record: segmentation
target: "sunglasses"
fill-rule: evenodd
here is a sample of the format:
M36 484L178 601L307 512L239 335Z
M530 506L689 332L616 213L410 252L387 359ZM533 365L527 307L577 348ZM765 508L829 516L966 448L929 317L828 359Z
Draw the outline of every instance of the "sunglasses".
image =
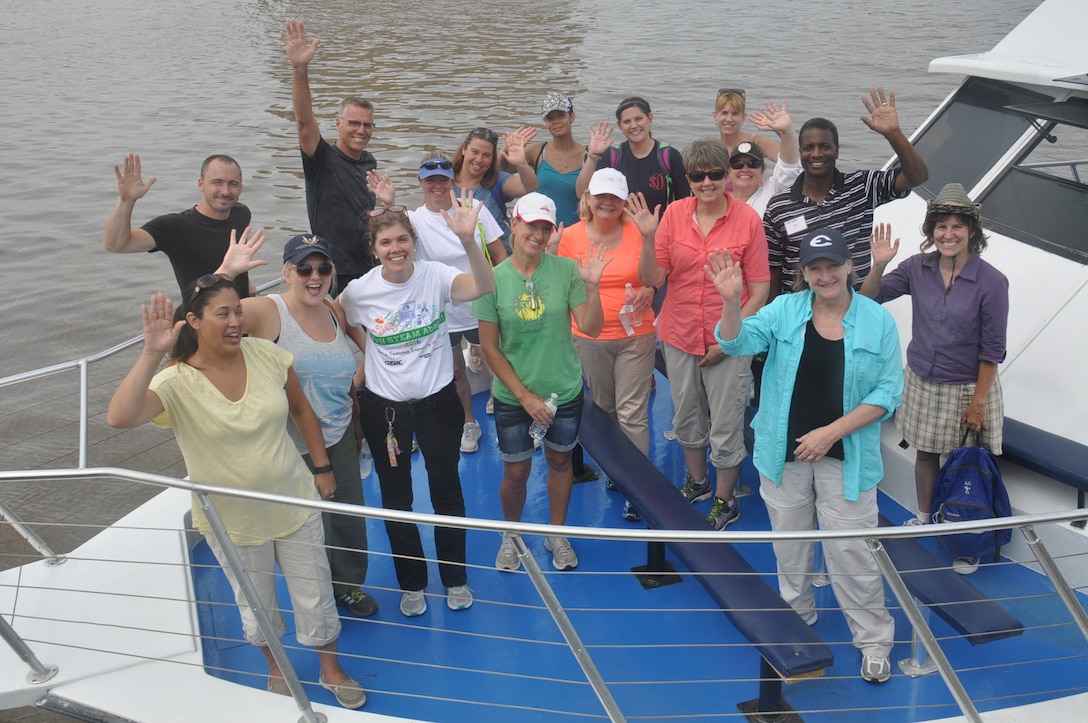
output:
M477 127L468 134L465 145L473 139L480 139L495 144L498 140L497 134L492 130L485 127Z
M310 277L315 269L321 277L331 275L333 268L331 263L326 261L320 263L316 266L310 263L300 263L295 266L295 270L298 275L305 277Z
M212 274L208 274L201 277L195 282L195 286L190 300L190 304L203 291L211 290L223 284L228 284L233 285L233 282L229 281L223 277Z
M708 171L692 171L687 173L688 178L695 183L702 183L708 176L711 181L720 181L726 177L726 170L721 168Z
M387 213L400 214L405 214L407 211L407 207L403 205L392 205L394 206L389 206L378 209L378 208L367 211L368 218L377 218Z
M440 169L449 170L453 168L453 164L451 162L443 160L437 161L429 161L421 164L420 169L423 170L427 170L431 171Z
M741 169L746 166L751 169L757 169L762 168L764 162L753 158L747 159L739 158L730 161L730 167L733 169Z
M717 96L720 97L724 95L736 95L741 97L745 97L745 92L743 89L735 88L722 88L717 91Z
M532 279L526 278L525 283L526 289L530 296L530 308L535 311L539 303L538 298L535 293L535 288Z

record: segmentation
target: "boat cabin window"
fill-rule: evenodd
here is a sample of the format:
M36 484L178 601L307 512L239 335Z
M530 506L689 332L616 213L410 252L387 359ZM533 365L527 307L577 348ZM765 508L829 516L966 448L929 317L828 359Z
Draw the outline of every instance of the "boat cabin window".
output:
M959 182L969 189L975 187L1023 137L1025 133L1034 129L1036 137L981 195L984 227L1088 265L1088 150L1088 100L1079 97L1056 103L1053 97L1004 82L970 77L916 139L914 144L926 162L930 173L929 180L915 191L931 200L946 183Z

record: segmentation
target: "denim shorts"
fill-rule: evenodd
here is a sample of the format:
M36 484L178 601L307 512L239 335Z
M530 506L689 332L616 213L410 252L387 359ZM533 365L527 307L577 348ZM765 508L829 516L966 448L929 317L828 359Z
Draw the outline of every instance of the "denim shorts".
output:
M532 419L522 406L507 404L496 398L494 402L495 420L500 456L504 462L520 462L531 458L535 450L529 431ZM560 452L568 452L577 446L583 402L583 394L581 390L576 398L558 407L552 424L548 429L543 442L548 448Z

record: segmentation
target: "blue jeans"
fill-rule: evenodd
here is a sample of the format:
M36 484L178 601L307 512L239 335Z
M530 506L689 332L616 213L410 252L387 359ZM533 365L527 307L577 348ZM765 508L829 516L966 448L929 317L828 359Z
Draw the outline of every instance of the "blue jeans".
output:
M494 402L495 420L501 459L506 462L521 462L531 457L535 450L529 430L533 420L522 406L507 404L496 398ZM560 452L569 452L577 446L584 395L581 390L576 398L559 406L542 442L553 450Z

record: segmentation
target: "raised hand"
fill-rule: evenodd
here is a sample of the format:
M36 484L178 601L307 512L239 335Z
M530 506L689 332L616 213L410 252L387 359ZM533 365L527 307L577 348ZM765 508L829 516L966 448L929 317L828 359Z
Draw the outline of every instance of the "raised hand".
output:
M475 243L475 236L478 219L483 203L473 205L473 191L462 189L459 201L455 191L450 189L451 207L450 211L443 209L441 213L451 231L456 234L463 244Z
M870 239L870 246L873 265L884 267L896 256L900 240L897 236L892 242L892 231L891 224L885 223L879 223L874 226Z
M286 52L292 67L307 67L313 58L319 39L315 38L307 43L304 24L301 20L288 20L285 24L285 28L279 32L284 43Z
M503 148L499 155L506 161L513 167L521 166L526 164L525 146L527 141L522 133L524 128L514 132L503 134Z
M780 105L768 100L762 109L755 110L749 114L749 118L760 131L784 132L792 128L792 120L787 112L785 100Z
M892 90L886 95L882 86L877 88L870 88L870 98L862 97L862 101L871 118L861 116L860 119L872 130L886 136L900 129L898 117L895 105L895 94Z
M558 251L558 247L561 241L565 226L563 222L560 222L551 235L545 246L546 253L553 255L557 255Z
M118 196L124 201L134 201L142 198L156 181L157 177L153 177L144 183L141 173L141 162L138 154L128 153L124 159L123 164L115 164L114 168L117 179Z
M149 303L141 306L143 323L144 351L159 358L171 350L185 321L173 322L174 308L172 302L161 291L151 297Z
M367 172L366 179L368 188L375 196L381 207L387 207L395 205L395 188L390 175L379 173L375 168Z
M227 251L218 269L230 277L235 278L256 268L268 264L266 260L257 259L253 258L267 240L262 230L258 230L250 236L250 227L246 227L243 231L240 238L236 238L235 230L231 230Z
M594 125L590 125L590 141L588 145L589 152L597 155L601 155L610 147L612 135L615 129L612 124L606 121L601 121Z
M593 244L584 258L580 254L577 260L579 275L586 285L599 285L602 276L605 268L611 262L613 258L606 258L607 250L604 246Z
M641 191L630 194L625 201L625 214L636 226L642 236L646 238L653 236L658 226L660 218L661 207L659 204L651 213Z
M743 275L740 266L734 263L728 250L722 249L713 249L708 255L708 263L704 267L707 276L714 284L719 293L725 301L739 301L742 295L744 287Z

